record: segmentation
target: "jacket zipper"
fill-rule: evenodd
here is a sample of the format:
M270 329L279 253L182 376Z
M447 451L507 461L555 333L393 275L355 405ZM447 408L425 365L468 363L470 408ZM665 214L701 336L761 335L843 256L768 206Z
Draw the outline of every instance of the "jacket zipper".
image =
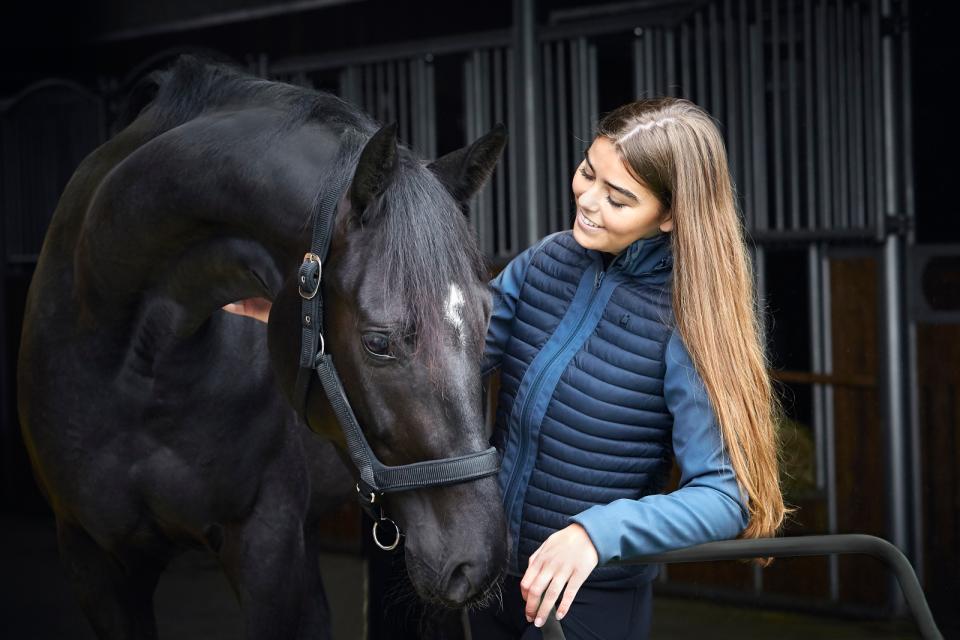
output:
M544 377L578 332L590 311L591 306L607 271L601 268L595 276L594 286L585 308L576 325L560 347L542 369L533 383L521 408L519 423L521 430L520 448L516 462L509 478L505 492L507 499L506 512L509 521L517 495L512 495L515 481L519 475L519 469L523 466L529 437L525 426L527 410L532 398L535 398ZM519 559L519 551L515 546L516 559ZM616 257L607 268L608 270L616 261Z

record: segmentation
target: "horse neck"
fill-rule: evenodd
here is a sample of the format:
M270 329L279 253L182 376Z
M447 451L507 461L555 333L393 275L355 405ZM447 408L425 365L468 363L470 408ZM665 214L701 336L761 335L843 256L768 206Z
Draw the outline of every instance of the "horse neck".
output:
M163 301L172 331L181 336L190 334L226 302L260 295L272 299L305 250L313 199L336 148L334 139L317 125L311 125L294 134L278 134L281 114L268 108L206 114L154 138L120 161L100 184L89 207L76 250L76 296L82 310L81 324L101 325L106 322L130 326L148 305Z

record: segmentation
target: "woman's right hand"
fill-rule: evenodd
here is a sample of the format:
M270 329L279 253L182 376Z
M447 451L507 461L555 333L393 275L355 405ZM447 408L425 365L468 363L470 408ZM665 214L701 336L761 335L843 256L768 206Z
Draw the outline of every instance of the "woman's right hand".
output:
M264 298L256 297L241 300L225 305L221 308L227 312L254 318L262 322L267 323L269 318L269 314L272 306L272 302Z

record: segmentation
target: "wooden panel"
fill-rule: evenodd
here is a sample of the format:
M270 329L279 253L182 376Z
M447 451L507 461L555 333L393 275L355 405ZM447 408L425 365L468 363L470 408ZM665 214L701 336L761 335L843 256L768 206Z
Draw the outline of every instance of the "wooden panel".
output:
M838 533L863 533L886 537L885 523L887 504L884 487L888 466L885 460L885 442L881 398L876 388L855 388L844 386L834 388L834 408L836 460ZM879 264L874 257L831 259L831 286L833 349L833 373L839 376L880 377L878 308L879 304ZM888 571L874 559L858 556L840 556L839 565L841 602L883 606L887 596L885 586L890 577Z
M960 410L960 325L918 325L917 335L921 442L923 517L923 535L925 586L935 615L956 615L956 593L960 571L960 493Z

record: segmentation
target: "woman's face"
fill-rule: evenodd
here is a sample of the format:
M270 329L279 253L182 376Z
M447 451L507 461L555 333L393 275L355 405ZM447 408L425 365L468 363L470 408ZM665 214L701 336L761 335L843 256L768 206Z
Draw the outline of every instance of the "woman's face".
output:
M577 214L573 227L574 238L584 248L617 254L639 238L655 236L660 230L666 232L672 230L672 219L661 220L662 205L652 192L633 178L621 160L612 140L599 135L585 153L585 158L574 174L572 187L577 207Z

